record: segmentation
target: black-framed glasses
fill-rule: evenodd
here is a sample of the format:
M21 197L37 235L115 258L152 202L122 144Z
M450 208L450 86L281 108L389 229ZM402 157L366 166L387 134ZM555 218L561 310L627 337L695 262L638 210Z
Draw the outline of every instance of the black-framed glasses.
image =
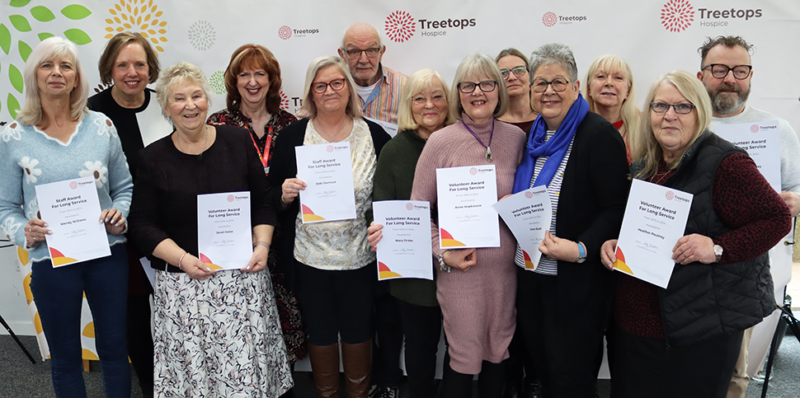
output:
M568 80L561 78L557 78L549 82L540 78L533 81L533 91L537 93L543 93L547 91L548 86L551 86L555 92L561 92L565 91L569 82Z
M341 79L336 79L329 82L316 82L312 83L312 89L315 93L319 94L323 94L327 91L327 87L330 86L333 91L340 91L344 88L346 80L345 78L339 78Z
M376 58L380 54L381 48L377 47L378 48L357 49L343 50L349 58L360 58L362 53L366 53L368 58Z
M720 79L724 78L728 75L729 71L733 71L733 75L735 79L739 80L743 80L749 77L752 69L752 65L739 65L732 67L722 64L710 64L702 68L704 70L710 68L712 76Z
M474 92L478 86L482 92L491 92L495 90L499 82L492 80L486 80L478 83L472 82L459 82L457 86L460 92L467 94Z
M521 78L527 71L527 69L523 66L519 66L509 69L500 69L503 79L508 79L508 78L512 72L516 77Z
M650 105L652 110L657 113L664 113L668 112L671 106L676 114L687 114L691 113L696 106L691 103L684 103L670 104L662 102L651 102Z

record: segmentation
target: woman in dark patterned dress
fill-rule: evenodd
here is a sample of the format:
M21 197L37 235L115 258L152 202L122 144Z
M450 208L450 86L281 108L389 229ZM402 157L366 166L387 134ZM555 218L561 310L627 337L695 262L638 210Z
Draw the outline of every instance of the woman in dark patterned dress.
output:
M297 121L296 117L280 108L280 96L281 84L280 65L272 53L262 45L246 44L237 49L233 54L224 76L225 85L227 90L227 108L211 115L206 122L210 125L232 125L248 130L264 166L264 171L268 176L274 145L281 130L293 122ZM278 267L277 250L269 252L268 267L271 275L283 333L287 348L289 360L292 365L306 355L306 338L303 327L298 304L294 293L286 286L284 272ZM276 230L271 247L275 247L280 237Z

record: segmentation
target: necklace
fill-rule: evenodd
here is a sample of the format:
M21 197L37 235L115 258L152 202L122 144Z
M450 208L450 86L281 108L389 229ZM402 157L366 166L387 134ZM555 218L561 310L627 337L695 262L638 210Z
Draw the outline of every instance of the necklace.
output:
M346 118L343 123L340 125L335 134L331 135L326 131L324 131L328 129L323 129L322 123L316 123L315 127L320 135L324 138L323 133L328 136L327 140L330 142L337 142L336 139L344 130L347 123Z
M493 133L495 124L494 117L492 120L492 126L488 145L483 143L483 141L479 138L477 134L466 125L462 118L462 124L475 138L480 144L486 148L485 159L491 162L493 160L490 146L493 138Z

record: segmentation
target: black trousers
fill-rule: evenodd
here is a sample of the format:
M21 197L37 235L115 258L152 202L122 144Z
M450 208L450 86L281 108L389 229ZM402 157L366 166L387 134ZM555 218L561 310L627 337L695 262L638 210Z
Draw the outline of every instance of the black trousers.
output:
M635 336L616 327L615 333L616 347L614 351L614 365L612 377L612 397L617 398L636 398L640 397L657 398L725 398L741 346L743 331L727 336L720 336L684 347L667 346L664 339Z
M359 269L342 271L322 270L308 266L296 261L295 273L297 278L296 291L308 334L310 343L319 346L325 346L337 343L340 335L342 341L349 344L359 344L372 339L371 326L373 287L373 282L377 274L375 262Z
M539 274L519 268L517 298L518 321L517 327L521 329L527 354L532 360L535 372L541 379L544 397L573 398L594 398L598 371L602 362L603 348L604 319L607 313L604 299L586 303L579 308L574 308L567 312L562 309L557 300L559 287L557 277Z
M400 299L395 299L402 323L402 331L405 336L405 363L408 381L409 396L417 398L433 398L436 391L435 379L436 367L436 358L442 325L442 316L440 307L430 307L411 304Z
M502 398L506 376L505 371L507 364L507 360L499 364L483 361L480 374L478 376L478 394L480 398ZM449 354L446 354L444 363L441 398L459 398L472 397L472 388L474 375L468 374L464 374L454 371L450 366L450 359Z
M403 376L399 364L403 341L403 333L400 316L397 305L397 300L389 294L388 281L381 282L375 282L374 313L374 321L375 337L373 341L373 359L372 384L376 384L380 387L399 387Z

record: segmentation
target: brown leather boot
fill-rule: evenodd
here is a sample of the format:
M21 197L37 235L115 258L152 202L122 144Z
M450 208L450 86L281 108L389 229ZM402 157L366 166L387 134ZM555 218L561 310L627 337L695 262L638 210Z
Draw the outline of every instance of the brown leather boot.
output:
M324 346L317 346L309 343L307 344L309 356L312 368L312 373L315 385L317 398L339 398L339 345L335 344Z
M370 384L370 380L372 359L372 340L357 344L349 344L342 342L342 352L346 386L346 390L349 398L368 398L368 393Z

